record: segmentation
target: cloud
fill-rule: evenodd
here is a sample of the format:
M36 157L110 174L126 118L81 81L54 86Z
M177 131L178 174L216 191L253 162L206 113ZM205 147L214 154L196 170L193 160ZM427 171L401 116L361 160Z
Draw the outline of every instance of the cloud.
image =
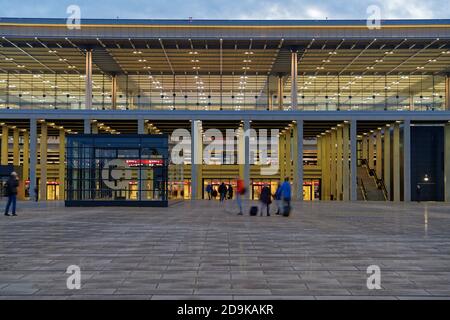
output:
M53 0L23 0L16 2L9 0L0 0L0 16L9 17L66 17L66 7L76 2L81 8L83 18L123 18L156 19L160 18L185 19L192 17L196 19L330 19L364 19L368 18L367 7L371 5L378 5L381 9L383 18L394 19L450 18L450 0L349 0L345 1L317 0L192 0L149 0L145 1L135 0L106 0L102 1L82 0L61 0L57 2Z
M433 1L430 2L418 0L384 0L379 2L383 4L382 14L384 18L389 19L414 18L417 19L430 19L435 16L433 8Z

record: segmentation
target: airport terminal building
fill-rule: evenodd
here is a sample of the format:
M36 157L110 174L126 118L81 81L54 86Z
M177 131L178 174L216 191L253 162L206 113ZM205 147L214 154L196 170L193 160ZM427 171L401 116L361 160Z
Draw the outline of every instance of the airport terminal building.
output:
M450 201L450 20L384 20L378 29L368 28L365 20L344 21L120 20L82 19L80 29L66 23L66 19L36 19L0 18L0 111L1 155L0 178L5 179L12 170L18 171L21 180L20 197L24 199L65 200L72 203L151 205L178 199L206 199L205 186L216 187L223 182L234 187L239 176L248 187L248 198L257 199L263 185L269 185L274 191L280 179L290 178L295 199L309 201L323 200L344 201ZM252 149L252 139L244 134L252 129L258 133L262 130L277 130L277 150L268 152L277 159L278 170L269 176L260 169L268 164L260 155L265 149L258 144ZM211 141L207 136L210 129L226 135L227 130L235 130L236 144L230 149L215 152L212 161L204 162L202 156ZM182 163L172 161L170 155L176 143L172 138L173 132L180 129L190 133L189 149L182 152ZM235 162L224 161L230 152Z

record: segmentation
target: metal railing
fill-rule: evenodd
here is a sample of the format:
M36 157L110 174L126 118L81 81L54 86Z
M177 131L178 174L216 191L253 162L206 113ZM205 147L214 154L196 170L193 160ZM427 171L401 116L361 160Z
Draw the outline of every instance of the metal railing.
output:
M363 179L361 177L360 180L360 187L364 202L365 201L367 201L367 191L364 185Z

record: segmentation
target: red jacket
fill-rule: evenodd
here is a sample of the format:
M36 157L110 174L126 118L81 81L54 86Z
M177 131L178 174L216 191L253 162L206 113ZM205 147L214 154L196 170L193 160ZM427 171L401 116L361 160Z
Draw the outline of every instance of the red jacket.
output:
M238 179L237 182L237 193L242 194L246 191L245 190L244 181L240 179Z

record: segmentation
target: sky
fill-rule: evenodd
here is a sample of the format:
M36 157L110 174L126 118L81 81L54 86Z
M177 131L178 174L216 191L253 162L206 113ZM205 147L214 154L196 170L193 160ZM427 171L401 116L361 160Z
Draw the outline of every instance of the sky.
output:
M344 1L304 0L283 0L279 1L271 0L150 0L145 1L131 0L68 0L21 0L17 1L5 0L0 0L0 17L68 18L66 11L69 5L78 5L81 10L81 18L162 19L187 19L191 17L195 19L365 19L371 15L366 11L371 4L380 7L381 19L427 19L450 18L450 0L444 0L348 0Z

